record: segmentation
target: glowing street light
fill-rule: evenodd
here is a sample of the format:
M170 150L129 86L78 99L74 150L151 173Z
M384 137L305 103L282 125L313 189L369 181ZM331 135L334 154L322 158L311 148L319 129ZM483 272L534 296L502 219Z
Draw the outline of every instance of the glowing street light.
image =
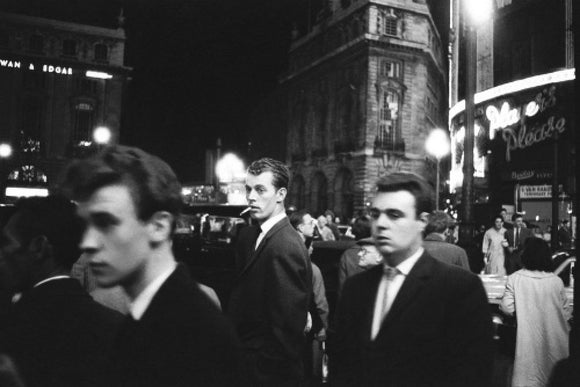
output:
M216 164L216 173L219 182L228 183L243 180L245 177L245 169L243 161L239 157L232 153L226 153Z
M476 26L481 24L488 20L491 16L493 12L493 5L491 0L464 0L464 5L466 9L467 14L469 18L469 23Z
M9 158L12 154L12 147L10 144L6 143L0 143L0 158Z
M105 145L109 143L111 139L112 135L111 131L108 127L102 126L96 128L93 132L93 138L96 143L101 146L101 145Z
M425 147L427 152L432 155L436 158L436 184L435 197L436 209L439 210L439 202L440 180L440 160L444 157L449 154L450 150L450 145L447 133L444 129L436 128L430 132L426 140Z

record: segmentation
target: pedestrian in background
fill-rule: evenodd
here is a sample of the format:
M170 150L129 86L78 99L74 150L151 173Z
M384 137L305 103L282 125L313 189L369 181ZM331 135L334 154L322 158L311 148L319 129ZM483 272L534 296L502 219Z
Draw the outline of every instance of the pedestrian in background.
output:
M501 215L499 215L494 218L494 226L486 231L483 238L482 247L482 251L484 255L484 260L485 264L484 271L485 274L496 274L502 276L506 274L505 263L505 250L507 247L507 241L505 238L506 231L503 227L503 219Z
M252 217L260 226L241 229L236 250L236 261L239 271L230 298L228 313L234 323L242 343L242 382L249 386L299 386L304 380L303 354L306 343L304 335L312 292L312 273L310 261L304 242L290 223L285 212L285 201L288 191L290 173L286 165L279 161L269 158L262 158L251 163L247 170L246 185L246 197Z
M501 301L500 309L512 317L515 313L517 324L515 357L512 383L512 387L541 387L546 386L556 362L569 356L568 342L569 338L569 327L568 322L571 310L562 280L552 272L552 265L550 248L546 242L538 238L529 238L525 243L521 257L523 268L510 275L507 280L505 292Z
M328 225L328 221L325 215L320 215L317 219L317 227L322 241L332 241L336 240L334 235L331 229Z
M507 241L507 253L505 262L506 270L508 275L518 270L522 267L521 260L521 253L526 240L529 238L533 238L533 234L531 230L526 227L522 214L517 213L513 215L513 228L505 232L505 238Z
M462 248L445 240L450 230L450 226L454 223L451 217L443 211L433 211L428 217L428 222L425 231L426 235L423 242L424 249L433 257L442 262L449 264L458 266L466 270L470 270L469 262L466 251Z
M361 254L367 254L363 245L371 245L374 249L374 242L371 238L371 219L367 216L360 216L354 220L351 230L353 236L357 243L346 249L342 254L340 258L338 272L338 283L339 281L338 292L339 296L345 280L353 275L364 271L371 266L364 267L359 265L361 258Z

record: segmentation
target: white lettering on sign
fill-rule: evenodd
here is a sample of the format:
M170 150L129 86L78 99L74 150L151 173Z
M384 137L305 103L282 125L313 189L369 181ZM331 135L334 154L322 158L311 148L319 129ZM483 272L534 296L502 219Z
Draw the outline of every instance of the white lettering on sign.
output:
M21 62L17 61L15 61L0 59L0 67L15 68L20 68L21 66Z
M523 199L551 198L551 194L552 186L550 185L521 185L520 188L520 198Z
M506 143L506 161L511 161L511 151L519 149L524 149L552 137L555 132L560 133L564 132L566 128L566 120L562 117L556 120L555 116L550 116L544 125L535 125L529 132L526 125L524 124L519 127L509 128L505 129L502 133L503 138Z
M522 108L514 108L512 109L508 102L504 102L499 110L493 105L488 106L486 110L486 116L490 122L489 129L489 135L490 139L494 139L496 131L512 126L520 121ZM540 110L540 106L534 101L530 101L524 108L524 115L528 117L532 117Z
M14 60L0 58L0 68L8 68L19 69L24 68L30 71L34 71L38 70L46 73L50 73L66 75L73 75L73 70L71 67L59 66L47 64L37 64L30 62L25 62L23 67L23 62Z

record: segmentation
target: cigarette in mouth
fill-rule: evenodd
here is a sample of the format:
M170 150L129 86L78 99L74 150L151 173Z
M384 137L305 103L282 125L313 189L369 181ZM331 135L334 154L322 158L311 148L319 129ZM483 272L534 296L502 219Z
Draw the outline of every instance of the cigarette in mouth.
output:
M251 210L252 209L251 207L247 207L247 208L243 210L240 214L240 216L244 215L245 214Z

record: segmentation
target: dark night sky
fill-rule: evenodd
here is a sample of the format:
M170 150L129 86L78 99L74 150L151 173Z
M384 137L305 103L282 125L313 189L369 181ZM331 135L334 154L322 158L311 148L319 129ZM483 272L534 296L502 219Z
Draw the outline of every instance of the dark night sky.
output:
M326 0L0 0L0 10L115 28L120 8L124 8L126 36L125 64L133 68L132 78L125 96L121 134L121 143L141 147L167 160L176 171L182 181L203 181L205 149L215 146L218 137L222 138L224 150L246 150L249 115L259 100L276 87L278 76L285 71L293 21L304 32L306 25L308 4L314 9ZM435 0L442 3L448 0Z

